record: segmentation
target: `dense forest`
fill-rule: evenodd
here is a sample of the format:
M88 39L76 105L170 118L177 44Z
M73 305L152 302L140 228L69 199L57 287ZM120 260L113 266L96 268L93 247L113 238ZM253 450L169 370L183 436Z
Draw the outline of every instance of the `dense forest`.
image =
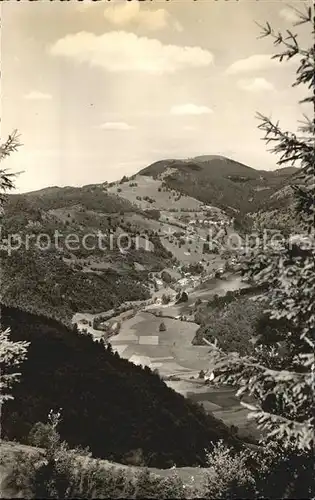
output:
M249 212L255 211L264 206L269 201L270 195L288 184L292 175L296 170L283 172L283 175L278 175L277 171L259 171L223 156L209 156L205 155L187 160L164 160L158 161L141 170L140 174L157 178L163 173L163 184L169 188L225 210L232 207L243 216ZM257 188L265 188L258 191Z
M148 368L139 367L119 357L101 343L94 342L90 336L78 334L55 321L10 308L2 307L2 322L4 327L10 326L12 341L24 340L31 341L28 352L28 359L23 363L21 381L13 387L14 400L8 401L3 409L2 430L5 437L26 443L32 427L38 422L46 422L49 411L61 408L63 417L59 430L62 438L72 446L89 447L94 456L125 462L129 453L141 448L145 465L160 467L169 467L173 464L182 465L203 465L205 458L205 449L221 439L238 447L239 443L222 422L206 414L203 409L167 387L163 381Z
M36 314L42 314L69 324L74 313L78 311L96 313L116 307L126 301L141 300L149 298L150 272L162 270L172 260L172 254L163 247L158 236L152 233L146 235L153 246L154 251L147 251L143 248L136 247L137 232L126 226L123 215L116 211L122 209L132 210L132 206L112 195L108 195L98 188L54 188L24 195L10 195L6 201L2 227L2 237L10 236L11 248L2 247L0 251L2 266L2 297L6 305L20 308ZM118 248L116 238L112 238L113 243L110 247L111 235L116 235L125 230L131 238L131 246L126 255L122 255ZM90 247L90 240L85 247L83 243L86 234L96 235L97 231L102 232L102 246L97 245L97 236L92 242L95 248ZM79 243L77 246L65 245L66 239L74 235ZM144 268L143 272L135 271L134 262L140 263ZM56 245L55 238L56 233L60 235ZM60 210L58 218L53 209Z
M147 272L143 275L131 270L127 273L120 273L112 269L104 270L101 274L91 273L86 273L78 269L70 268L62 259L57 257L55 251L48 251L44 252L37 249L32 249L27 252L13 252L11 256L3 253L2 266L2 299L6 305L19 307L23 309L57 319L70 325L72 315L77 311L99 312L116 307L125 301L146 299L150 296L147 285Z
M70 207L75 205L79 205L83 207L87 210L91 210L99 212L116 213L122 211L136 211L136 207L127 201L115 195L106 193L106 187L99 185L89 185L78 188L76 187L51 187L42 190L20 195L10 195L10 203L15 206L17 211L21 214L21 208L24 208L26 205L33 206L35 210L38 209L46 211L62 207Z

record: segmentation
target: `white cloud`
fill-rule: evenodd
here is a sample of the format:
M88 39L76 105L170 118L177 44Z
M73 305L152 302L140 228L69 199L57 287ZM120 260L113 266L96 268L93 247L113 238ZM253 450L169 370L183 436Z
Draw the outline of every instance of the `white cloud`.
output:
M294 23L300 20L300 18L296 11L292 8L287 7L282 9L279 12L279 16L286 21L290 23Z
M104 10L104 15L105 19L115 25L119 26L123 26L129 23L134 20L139 12L140 7L138 2L132 2L127 2L122 4L114 5L107 5Z
M94 6L99 4L102 0L98 0L94 1L90 0L84 0L82 1L77 1L77 6L78 10L83 11L83 12L89 9Z
M187 104L178 105L171 108L170 113L174 115L199 115L208 114L212 113L212 111L209 107L205 106L196 105L191 103L187 103Z
M104 12L104 16L107 21L119 27L123 27L131 23L137 24L140 27L153 31L162 29L168 26L174 25L175 29L179 31L182 29L181 25L177 21L173 21L171 16L165 9L149 10L142 7L138 1L134 1L130 2L126 2L116 5L109 4L105 6Z
M274 90L274 88L273 84L264 78L255 78L251 79L239 80L237 83L239 87L240 88L244 90L252 92L268 91Z
M235 74L247 72L258 71L268 69L272 69L281 65L278 60L272 58L272 54L257 54L247 58L238 60L233 63L227 68L226 73L229 74Z
M168 24L169 18L169 14L165 9L151 10L144 10L140 7L140 3L132 1L117 5L107 5L104 10L104 18L116 26L124 26L134 22L141 26L151 30L157 30L165 28Z
M172 45L165 45L158 40L145 37L139 37L133 33L129 33L122 31L116 31L97 35L88 32L84 32L68 35L58 40L50 47L51 55L67 57L79 63L87 63L93 66L97 66L111 72L119 72L132 71L153 74L173 73L179 70L210 66L213 61L212 53L199 47L187 47Z
M30 100L51 100L52 98L52 96L50 94L41 92L39 91L32 91L30 92L24 96L25 99Z
M124 122L106 122L102 124L98 127L98 128L111 131L125 131L132 130L135 128L134 127Z

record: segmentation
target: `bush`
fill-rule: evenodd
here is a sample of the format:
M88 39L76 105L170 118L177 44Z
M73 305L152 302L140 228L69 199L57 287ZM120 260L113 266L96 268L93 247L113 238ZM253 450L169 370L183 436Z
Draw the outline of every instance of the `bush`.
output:
M169 304L169 303L171 299L170 295L166 294L163 294L161 300L162 300L162 304L166 305Z
M38 453L28 455L24 452L17 454L14 458L10 468L10 473L3 486L6 493L11 493L15 496L27 498L76 498L80 499L111 498L139 499L146 498L158 499L177 498L187 498L185 487L175 471L171 476L163 478L151 473L148 469L143 469L135 474L127 474L131 470L104 465L100 460L91 460L88 456L84 456L80 450L69 450L65 444L59 442L51 455L46 449L44 454ZM192 493L191 498L198 497Z
M160 323L159 327L159 331L162 332L162 331L166 331L166 326L164 322L163 322L161 323Z
M136 479L136 492L135 499L150 498L159 498L158 486L161 481L161 479L157 477L150 474L149 470L145 469L139 472Z
M200 263L196 263L194 264L189 264L188 266L184 266L183 268L183 272L187 272L193 274L201 274L204 270L204 268L202 264Z
M51 439L59 440L59 434L54 430L53 430L49 424L45 424L41 422L37 422L32 428L29 434L28 441L31 446L42 448L46 448L49 446Z
M203 243L203 247L202 252L204 254L210 253L209 243Z
M167 499L174 498L178 499L182 498L186 498L185 486L175 470L174 471L171 476L165 478L161 480L158 486L157 491L160 499Z
M204 498L230 499L235 498L255 498L255 480L248 464L248 451L243 451L237 454L230 448L224 445L223 442L219 442L208 455L208 464L209 468L207 473L204 487L205 491Z
M183 302L187 302L188 300L188 294L186 292L182 292L179 297L177 301L176 300L176 304L183 303Z
M163 271L161 274L161 278L164 282L168 284L172 283L172 278L170 274L167 271Z
M111 467L105 467L100 460L91 460L90 455L86 450L78 449L70 450L65 442L61 442L55 427L59 424L60 414L50 414L50 423L44 424L48 438L44 452L28 454L24 452L17 454L10 465L10 472L5 482L4 487L6 491L10 491L28 498L133 498L135 491L135 481L127 477L124 470Z
M198 308L202 303L202 302L201 298L198 298L195 302L195 308Z

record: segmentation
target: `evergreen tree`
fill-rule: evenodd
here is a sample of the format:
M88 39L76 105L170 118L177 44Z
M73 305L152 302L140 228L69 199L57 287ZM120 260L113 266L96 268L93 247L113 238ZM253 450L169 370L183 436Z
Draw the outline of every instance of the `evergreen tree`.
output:
M259 115L261 121L259 128L264 131L266 142L273 145L272 152L280 155L279 165L298 165L300 168L292 186L295 192L296 204L296 213L301 229L301 234L289 237L278 244L251 251L247 263L247 274L259 285L269 286L267 292L259 298L265 303L265 310L268 318L277 326L274 330L277 334L267 342L263 331L254 339L256 347L254 356L242 357L238 354L226 354L213 345L213 356L219 372L218 381L238 386L238 396L246 394L254 397L256 405L247 405L260 428L264 430L265 439L274 441L283 450L289 448L296 456L302 452L310 453L314 443L314 426L313 403L314 379L315 273L314 266L314 196L315 192L314 173L315 154L314 143L314 122L306 117L297 134L282 130L278 123L274 124L269 118ZM262 36L273 37L274 45L284 47L282 52L273 56L281 62L295 58L300 60L293 86L306 85L308 95L301 102L305 104L315 102L314 85L314 60L315 50L313 46L305 49L300 46L297 35L288 30L285 35L274 31L268 23L263 29ZM296 25L310 26L314 38L314 22L310 8L304 13L298 12L299 20Z
M166 331L166 326L164 322L161 322L159 326L159 331L161 332Z
M14 180L17 174L8 172L9 170L0 168L0 201L1 213L3 213L3 204L6 198L6 193L11 190L15 188ZM17 150L20 145L19 136L16 130L8 137L5 143L0 145L0 161L4 160Z
M3 331L0 326L0 407L4 401L12 398L10 391L14 383L18 380L20 373L16 371L19 366L25 358L29 342L14 342L10 340L10 329L8 328ZM16 174L8 172L8 169L0 169L0 215L3 216L4 203L5 203L7 191L11 190L15 187L14 182ZM20 145L18 134L15 130L8 138L6 142L0 145L0 161L4 160L13 152L17 150ZM3 249L1 240L1 248Z
M29 342L23 341L14 342L10 340L10 329L3 330L5 331L0 330L0 406L5 401L12 398L11 394L10 394L12 386L20 378L20 373L16 371L19 366L26 357L27 349L29 345Z

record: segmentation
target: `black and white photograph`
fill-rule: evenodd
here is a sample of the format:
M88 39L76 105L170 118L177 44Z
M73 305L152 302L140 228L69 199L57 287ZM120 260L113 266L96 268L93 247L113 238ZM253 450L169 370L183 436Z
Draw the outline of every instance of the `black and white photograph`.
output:
M310 0L2 0L1 5L0 268L1 285L0 348L0 498L71 499L314 499L315 226L315 90L314 7Z

